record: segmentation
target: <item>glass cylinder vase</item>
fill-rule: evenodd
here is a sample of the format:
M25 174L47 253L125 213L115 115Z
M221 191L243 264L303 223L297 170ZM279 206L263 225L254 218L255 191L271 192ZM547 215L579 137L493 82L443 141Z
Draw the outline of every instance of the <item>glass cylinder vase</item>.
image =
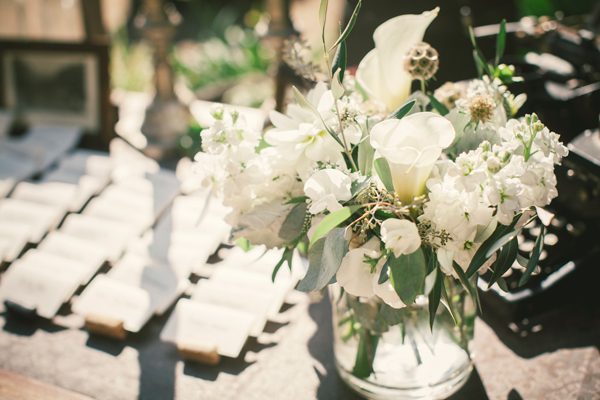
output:
M433 329L431 330L427 296L418 296L413 305L400 309L393 309L376 297L370 298L358 298L345 292L337 284L329 286L333 310L334 351L337 370L341 377L352 389L365 398L376 400L443 399L455 392L465 383L472 370L472 354L471 347L476 309L470 296L457 281L448 277L445 284L448 300L445 307L441 302L436 313ZM451 315L447 307L453 310Z

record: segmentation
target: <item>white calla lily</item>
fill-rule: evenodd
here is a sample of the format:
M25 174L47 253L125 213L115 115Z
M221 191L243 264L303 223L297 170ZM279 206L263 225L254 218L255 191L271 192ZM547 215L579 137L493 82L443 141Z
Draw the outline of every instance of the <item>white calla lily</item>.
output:
M426 29L439 12L439 8L417 15L404 15L393 18L380 25L375 31L373 36L376 47L368 53L359 64L356 74L357 82L369 96L384 103L390 112L399 107L410 94L410 89L413 78L402 66L405 62L404 58L411 47L422 41Z
M415 197L423 194L426 181L430 174L436 161L440 156L443 149L451 145L455 136L455 132L451 122L437 114L428 112L421 112L406 117L400 120L394 119L386 120L378 124L372 129L370 140L372 147L388 161L395 191L405 204L411 203Z

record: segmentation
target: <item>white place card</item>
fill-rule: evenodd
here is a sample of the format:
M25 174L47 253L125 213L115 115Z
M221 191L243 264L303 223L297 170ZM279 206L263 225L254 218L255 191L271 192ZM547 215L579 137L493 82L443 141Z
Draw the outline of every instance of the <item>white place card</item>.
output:
M52 271L54 275L58 275L68 277L72 277L79 287L80 284L87 284L96 271L92 271L90 267L84 263L38 249L29 249L21 258L21 260L37 267L42 268L45 270Z
M267 313L267 318L272 318L277 315L287 295L291 289L289 281L278 277L273 284L271 280L271 276L263 273L244 269L227 267L223 266L214 270L211 275L210 279L211 281L232 287L249 288L269 294L272 298L272 302Z
M116 166L116 168L125 166L129 168L133 175L138 175L138 173L154 173L159 171L160 169L158 162L144 155L138 150L120 138L113 138L109 145L109 154Z
M10 198L34 202L38 203L54 205L68 210L77 195L78 189L77 185L67 183L59 182L31 183L29 182L19 182L16 186L11 194Z
M107 220L97 217L87 215L75 214L69 214L61 226L59 231L66 234L95 244L101 247L107 254L108 261L115 261L119 259L125 248L128 244L137 234L136 227L128 223Z
M5 244L5 248L1 260L11 262L17 258L31 237L32 226L28 223L16 221L0 221L0 237Z
M155 313L160 315L164 313L173 303L190 285L190 281L186 279L180 279L168 268L154 263L146 257L131 253L127 253L120 261L116 263L108 274L112 278L140 287L150 293Z
M139 235L154 224L154 216L151 212L136 207L129 203L124 203L113 199L107 198L102 195L92 199L82 212L83 215L88 215L110 220L125 222L129 223L135 226Z
M100 246L92 242L81 239L75 236L69 235L61 231L51 231L40 243L37 247L38 250L77 261L87 266L92 274L98 271L107 259L107 252Z
M9 300L22 306L31 309L35 309L39 316L50 319L54 317L62 304L70 298L73 293L75 284L74 278L63 275L57 275L50 269L46 270L22 260L18 260L13 263L9 269L3 276L0 286L0 308L3 308L3 304L5 300Z
M88 175L93 176L103 181L109 182L111 172L114 167L114 162L106 153L91 150L77 149L72 153L60 160L59 167L58 169L64 171L70 171L79 175Z
M200 224L200 220L206 205L206 198L197 196L179 196L174 199L173 204L171 209L173 230L186 230L195 229Z
M121 203L125 206L136 207L140 210L153 214L154 210L154 201L152 197L138 192L125 187L113 184L103 190L100 196L106 199Z
M72 305L72 311L85 317L92 314L108 317L123 322L125 330L132 332L138 332L153 314L153 306L150 294L145 290L138 287L104 275L97 275Z
M170 240L172 245L175 244L183 246L196 247L204 246L211 255L217 250L221 243L227 242L226 238L229 236L230 226L219 223L214 225L214 231L212 231L207 227L203 230L176 231L172 232Z
M64 208L47 204L43 204L17 199L6 198L0 201L0 225L5 221L25 222L31 226L29 241L33 243L38 243L49 230L55 228L60 223L66 212Z
M8 178L4 179L0 179L0 198L4 198L8 195L15 185L15 180L11 178Z
M250 330L255 323L256 315L247 312L225 307L184 299L180 299L160 335L161 340L177 344L198 344L208 346L216 346L218 354L233 358L238 357L249 335Z
M257 318L249 333L250 336L255 337L261 334L267 321L267 315L273 303L273 293L265 292L261 290L249 287L231 286L223 283L215 282L209 279L201 279L197 284L191 297L192 300L248 312L257 316Z

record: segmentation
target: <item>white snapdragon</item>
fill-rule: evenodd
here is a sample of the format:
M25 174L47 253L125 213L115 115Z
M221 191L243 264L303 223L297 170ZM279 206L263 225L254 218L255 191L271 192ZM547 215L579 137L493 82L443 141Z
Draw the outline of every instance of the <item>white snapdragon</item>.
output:
M381 226L381 239L385 244L387 249L389 249L393 251L397 258L403 254L410 254L416 251L421 245L421 240L417 226L412 222L407 220L391 218L386 220L385 220Z
M334 212L342 208L339 202L351 199L351 178L346 174L338 170L329 168L315 172L306 182L304 186L304 192L312 201L309 212L313 214L318 214L326 209L330 212Z

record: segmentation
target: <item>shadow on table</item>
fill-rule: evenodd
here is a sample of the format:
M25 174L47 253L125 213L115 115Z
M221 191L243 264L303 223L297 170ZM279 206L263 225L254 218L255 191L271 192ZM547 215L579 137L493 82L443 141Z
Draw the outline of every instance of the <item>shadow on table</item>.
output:
M0 316L4 318L5 322L2 329L7 332L21 336L32 336L39 328L49 333L53 333L63 331L69 328L55 324L50 320L38 317L26 317L10 311L0 312Z
M364 399L351 390L342 380L338 374L334 363L333 346L332 317L331 304L328 296L327 296L319 303L311 304L309 308L309 314L315 322L317 326L317 330L308 343L308 348L311 355L317 362L315 367L315 371L320 381L319 387L317 391L317 399L322 400L357 400ZM475 368L464 386L456 393L447 399L449 400L489 400L482 382L476 368ZM319 368L321 364L323 368Z
M491 327L502 342L519 356L525 358L532 358L546 352L552 352L560 349L596 346L600 351L600 306L595 293L584 292L574 299L568 299L570 303L560 308L517 321L511 321L494 315L493 310L483 312L482 319Z

